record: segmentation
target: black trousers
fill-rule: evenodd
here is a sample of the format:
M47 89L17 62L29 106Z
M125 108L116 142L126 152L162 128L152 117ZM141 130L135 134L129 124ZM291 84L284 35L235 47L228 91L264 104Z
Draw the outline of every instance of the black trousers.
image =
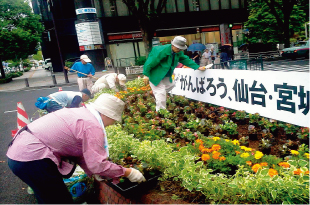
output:
M13 173L32 188L35 194L38 203L43 204L72 204L73 202L72 197L63 181L62 175L59 172L56 164L50 159L45 159L26 162L21 162L10 159L8 159L8 164Z

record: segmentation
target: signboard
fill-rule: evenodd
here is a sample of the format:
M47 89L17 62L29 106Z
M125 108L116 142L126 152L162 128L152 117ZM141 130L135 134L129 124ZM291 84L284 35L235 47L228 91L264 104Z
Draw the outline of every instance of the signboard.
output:
M309 127L309 73L293 72L260 71L240 70L219 70L211 69L204 71L180 68L176 68L174 72L175 76L176 87L170 92L177 95L182 95L188 98L221 106L237 110L244 110L249 113L258 113L262 116L293 124L300 126Z
M87 50L102 49L103 47L102 45L103 43L100 30L99 23L100 22L82 22L84 23L79 23L75 24L77 35L78 41L80 48L81 52L81 47L85 47L83 48L82 49Z
M96 8L79 8L81 9L76 9L76 15L88 13L92 13L96 14Z
M220 28L221 40L221 45L227 44L231 44L230 27L229 29L228 24L220 24Z
M130 39L134 39L138 38L140 39L142 38L142 34L141 32L139 33L134 33L124 34L108 35L108 40L115 40Z

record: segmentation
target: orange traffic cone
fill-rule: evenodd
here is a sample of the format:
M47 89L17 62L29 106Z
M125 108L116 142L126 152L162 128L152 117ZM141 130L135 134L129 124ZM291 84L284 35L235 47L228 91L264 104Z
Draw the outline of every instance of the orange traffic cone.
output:
M59 86L59 92L62 91L63 91L61 86L60 88Z

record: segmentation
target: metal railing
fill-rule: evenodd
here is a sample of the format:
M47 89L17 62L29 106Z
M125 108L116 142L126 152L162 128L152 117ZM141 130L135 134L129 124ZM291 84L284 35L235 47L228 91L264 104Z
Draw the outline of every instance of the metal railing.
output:
M134 66L137 59L136 57L131 57L129 58L124 58L116 59L117 68L118 67L123 67Z
M263 60L260 56L260 58L247 58L243 59L231 60L226 62L222 62L219 64L213 64L212 70L213 69L220 69L239 70L264 70L263 65Z

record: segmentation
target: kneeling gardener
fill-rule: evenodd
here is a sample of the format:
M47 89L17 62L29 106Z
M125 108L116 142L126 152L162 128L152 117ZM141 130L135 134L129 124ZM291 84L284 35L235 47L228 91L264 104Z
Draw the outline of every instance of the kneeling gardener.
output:
M44 116L34 121L18 131L11 143L7 152L8 164L12 172L32 188L39 203L52 204L58 204L73 203L73 200L63 180L63 176L67 175L72 171L73 165L67 162L68 160L76 162L85 172L89 176L94 175L105 176L117 181L118 177L125 176L132 182L141 182L146 180L140 171L135 169L127 168L114 164L108 160L108 144L106 136L105 127L114 124L115 121L121 121L121 117L125 103L114 96L107 94L102 94L92 103L88 104L84 107L67 109L67 108L62 109Z

